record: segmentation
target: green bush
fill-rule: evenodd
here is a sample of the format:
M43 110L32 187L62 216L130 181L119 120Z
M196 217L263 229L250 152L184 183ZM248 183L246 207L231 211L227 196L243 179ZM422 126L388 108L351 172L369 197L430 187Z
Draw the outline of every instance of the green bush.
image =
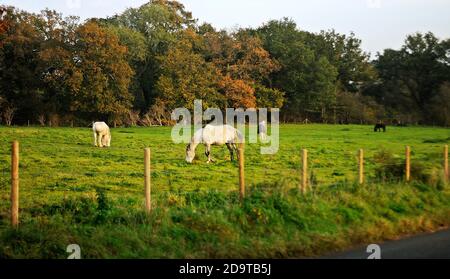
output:
M385 181L397 182L401 181L405 178L406 172L405 159L395 158L391 152L385 149L382 149L376 153L373 158L376 165L375 172L375 177L381 181L387 182ZM429 183L433 186L437 185L436 175L431 172L420 162L412 161L410 164L410 172L412 180L420 181L425 183Z

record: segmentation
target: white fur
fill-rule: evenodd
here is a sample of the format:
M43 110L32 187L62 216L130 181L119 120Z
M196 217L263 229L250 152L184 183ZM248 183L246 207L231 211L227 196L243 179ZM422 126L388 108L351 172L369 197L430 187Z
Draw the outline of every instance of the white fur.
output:
M191 141L186 150L186 161L191 164L195 156L195 150L199 144L204 144L206 148L205 154L208 158L208 163L213 162L211 155L211 145L227 145L231 155L231 159L233 160L235 150L237 153L237 148L236 144L243 143L244 139L239 131L233 127L229 125L207 125L202 129L198 130L194 135Z
M258 128L259 134L261 141L265 141L267 138L267 126L265 121L261 121L259 124Z
M97 147L102 147L107 146L105 147L110 147L111 141L111 135L109 126L104 122L94 122L93 125L94 141L94 145Z

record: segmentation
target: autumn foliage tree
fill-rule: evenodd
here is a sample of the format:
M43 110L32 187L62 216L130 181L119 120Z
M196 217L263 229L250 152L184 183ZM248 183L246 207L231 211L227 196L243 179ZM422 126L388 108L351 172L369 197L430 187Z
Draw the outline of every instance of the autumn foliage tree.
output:
M255 94L256 87L262 92L269 94L276 93L263 85L263 83L268 83L270 74L280 69L279 65L263 47L260 39L241 30L231 34L222 31L218 32L211 26L206 24L199 27L199 33L203 36L204 41L200 50L206 59L214 64L219 69L222 76L219 85L219 89L222 95L228 100L227 105L231 107L255 108L258 104L266 104L270 96L266 96L266 101L257 102L257 97ZM273 99L283 97L282 93ZM277 105L272 102L271 105Z
M112 119L127 114L132 104L132 97L128 89L133 72L127 61L127 49L119 43L118 37L111 31L101 27L93 22L88 22L83 25L77 25L75 20L63 19L59 15L49 11L45 11L40 19L42 23L41 32L46 32L46 38L39 53L42 71L42 79L45 85L44 96L46 110L58 113L69 113L84 117L90 117L94 119Z
M115 117L125 114L131 108L133 99L128 89L133 72L126 59L127 49L119 43L118 37L114 34L94 23L87 23L78 28L76 32L77 38L74 59L74 70L68 85L72 93L71 110L83 112L99 116Z
M0 35L2 44L0 51L1 69L0 74L1 94L10 107L17 108L17 115L22 117L22 121L36 119L45 114L47 119L56 114L67 116L76 115L80 118L92 119L113 117L127 112L131 107L132 96L128 90L133 71L126 60L127 48L121 45L117 36L108 30L90 22L80 26L76 17L63 18L59 13L47 9L38 14L32 14L20 11L13 8L8 8L7 16L11 24L6 33Z
M204 36L205 43L203 51L206 57L218 67L224 75L227 75L234 79L243 80L249 83L261 82L267 79L271 73L279 70L279 65L263 47L261 40L255 36L251 36L245 32L239 31L231 35L224 32L217 32L211 28Z
M218 30L208 23L199 25L191 13L179 1L151 0L141 6L107 18L93 18L81 23L77 17L64 17L59 13L48 9L36 14L22 11L10 6L0 6L0 111L4 123L22 124L30 120L44 125L48 122L75 120L82 124L96 120L112 120L119 124L170 125L170 112L177 107L192 108L195 99L201 99L206 107L263 108L281 108L281 120L290 121L342 122L368 123L385 119L416 123L448 125L448 103L450 76L449 63L450 40L440 40L431 33L410 35L400 50L386 50L371 62L370 55L362 50L361 41L352 33L348 35L331 30L314 33L302 30L290 19L272 20L257 28L237 29L233 31Z
M160 76L157 82L156 87L157 97L160 102L163 101L166 106L169 110L180 107L184 107L192 109L195 99L201 99L206 107L215 106L220 106L223 101L221 96L217 90L220 74L216 67L210 62L206 62L202 56L193 50L193 40L197 35L193 34L189 29L185 34L180 34L183 38L173 45L167 53L158 57L160 65Z
M132 82L132 92L135 98L135 106L144 113L155 103L160 90L156 86L160 77L160 68L161 56L165 56L169 50L169 46L177 43L179 33L186 29L193 28L196 21L180 2L163 0L153 0L137 8L130 8L118 15L105 19L98 19L101 25L113 29L119 37L123 45L127 46L130 52L129 63L133 68L135 73Z
M226 76L221 79L219 83L219 87L220 91L227 100L227 107L236 108L256 108L256 103L255 90L244 81L240 80L233 79L229 76Z

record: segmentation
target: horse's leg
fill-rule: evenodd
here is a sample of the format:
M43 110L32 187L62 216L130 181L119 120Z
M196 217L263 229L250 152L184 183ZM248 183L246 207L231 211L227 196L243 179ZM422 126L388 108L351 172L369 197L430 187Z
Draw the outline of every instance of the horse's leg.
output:
M94 131L94 146L97 147L98 146L97 137L97 133L98 132Z
M208 146L209 145L205 145L205 155L208 159L208 163L209 161L210 149L209 151Z
M97 136L97 141L98 147L102 148L103 147L102 140L104 135L101 133L100 132Z
M208 158L207 163L209 163L213 162L213 161L211 157L211 146L210 144L206 144L205 146L206 150L205 148L205 154L207 157Z
M234 150L232 144L228 143L227 144L226 143L227 147L229 150L231 158L231 161L234 161Z

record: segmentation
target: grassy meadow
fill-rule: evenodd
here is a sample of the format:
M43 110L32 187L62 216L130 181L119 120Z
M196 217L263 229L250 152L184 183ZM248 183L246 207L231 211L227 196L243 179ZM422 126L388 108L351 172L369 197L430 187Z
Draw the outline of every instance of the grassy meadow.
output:
M315 256L369 241L380 241L416 232L433 230L450 224L450 186L444 184L442 168L443 146L450 143L450 130L442 128L416 127L388 127L388 133L373 133L373 126L343 125L281 125L280 130L280 151L274 155L260 155L260 144L246 146L246 178L248 197L239 203L237 162L229 162L229 153L226 147L213 147L214 164L206 164L203 145L197 151L197 158L192 165L184 161L185 144L172 144L169 127L139 128L120 128L112 130L112 148L94 149L92 131L88 128L0 127L0 258L67 258L66 246L73 243L80 244L82 258L279 258ZM20 141L20 228L12 231L9 225L10 149L12 139ZM152 150L152 185L153 211L150 217L143 212L143 150L146 146ZM314 190L304 196L298 193L301 148L309 149L310 177ZM367 182L364 186L357 185L357 152L361 147L365 149ZM405 144L412 148L412 183L403 183L403 165Z

